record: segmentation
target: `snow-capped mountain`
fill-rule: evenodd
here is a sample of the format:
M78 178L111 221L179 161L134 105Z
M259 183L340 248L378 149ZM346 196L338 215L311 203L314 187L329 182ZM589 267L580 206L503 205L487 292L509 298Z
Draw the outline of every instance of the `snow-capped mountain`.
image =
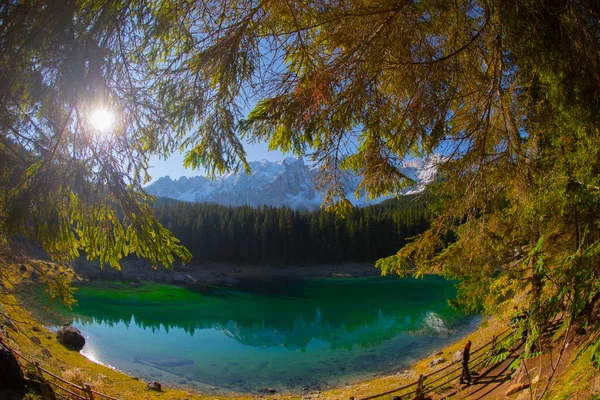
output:
M303 158L294 158L290 157L278 162L270 162L265 160L249 163L253 174L247 175L243 172L232 173L218 177L213 181L204 176L184 177L174 180L167 176L163 177L145 188L150 194L190 202L205 202L236 206L242 205L261 206L259 205L285 206L295 209L317 209L322 202L321 193L315 189L314 179L318 171L305 165ZM401 171L418 184L404 190L403 195L422 191L425 185L431 182L435 176L435 160L406 162ZM363 195L358 200L354 194L361 180L359 176L352 174L347 174L344 180L348 199L355 205L360 206L382 202L383 198L368 203Z

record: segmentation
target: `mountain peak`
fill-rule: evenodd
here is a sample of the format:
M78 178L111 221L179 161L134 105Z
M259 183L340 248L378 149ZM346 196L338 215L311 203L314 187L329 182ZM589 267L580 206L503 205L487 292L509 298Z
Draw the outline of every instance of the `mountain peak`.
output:
M303 157L288 157L276 162L264 160L249 162L252 172L249 176L242 172L226 174L211 180L203 176L183 177L173 180L168 176L162 177L145 188L152 195L192 202L205 202L236 206L244 205L257 206L265 205L281 207L286 206L295 209L317 209L322 203L321 193L315 190L314 180L317 170L305 165ZM431 160L412 160L404 164L403 171L406 175L417 182L415 186L406 190L406 194L422 191L425 185L433 180L436 168ZM344 185L347 189L347 197L354 205L361 206L377 203L386 199L382 198L367 203L364 195L357 200L353 193L361 180L358 176L349 173L345 177Z
M302 156L298 157L287 157L283 159L280 163L287 164L287 165L292 164L299 164L304 165L304 161Z

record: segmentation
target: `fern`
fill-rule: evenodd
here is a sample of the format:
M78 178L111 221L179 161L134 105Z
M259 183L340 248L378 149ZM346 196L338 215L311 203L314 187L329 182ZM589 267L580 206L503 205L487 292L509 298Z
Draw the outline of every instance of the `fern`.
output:
M507 350L499 353L489 358L486 363L486 367L488 365L500 363L504 361L509 357L510 352L511 351Z

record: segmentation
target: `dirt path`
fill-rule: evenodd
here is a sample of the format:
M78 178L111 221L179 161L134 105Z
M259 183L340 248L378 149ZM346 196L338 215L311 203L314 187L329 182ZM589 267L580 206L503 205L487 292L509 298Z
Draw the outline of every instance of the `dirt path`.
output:
M497 399L507 399L506 393L508 389L506 384L511 378L514 371L509 370L509 367L514 360L519 357L523 351L525 346L520 342L512 347L508 356L503 362L486 367L478 370L478 375L473 375L473 384L469 386L459 384L458 379L455 385L444 393L430 396L434 400L451 399L468 399L473 400L488 399L492 400Z
M473 374L473 384L469 386L458 384L458 378L454 386L442 393L430 396L434 400L450 399L489 400L521 399L522 391L518 391L508 397L506 393L515 385L515 381L511 380L515 371L509 369L510 365L522 354L525 349L525 344L519 341L513 345L507 358L502 362L475 370L476 374ZM549 337L556 331L559 326L559 322L555 321L543 335ZM529 370L534 372L535 366L529 365ZM539 367L535 374L540 374ZM530 399L529 395L527 395L526 399Z

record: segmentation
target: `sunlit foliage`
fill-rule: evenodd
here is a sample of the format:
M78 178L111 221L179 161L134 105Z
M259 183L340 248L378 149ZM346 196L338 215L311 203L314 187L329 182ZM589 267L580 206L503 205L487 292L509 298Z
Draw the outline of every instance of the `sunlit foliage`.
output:
M222 1L56 1L40 2L5 2L1 7L0 116L2 137L2 223L4 232L26 231L39 238L54 256L70 258L78 248L109 261L134 250L158 262L168 262L172 252L183 254L170 235L158 226L145 207L143 190L149 153L167 154L179 146L187 150L186 164L216 173L248 167L239 135L250 141L267 140L273 149L310 154L320 169L319 184L327 190L326 206L343 213L349 208L340 179L344 169L357 170L363 177L361 188L373 196L394 193L409 183L398 168L403 158L443 153L435 194L442 200L431 228L393 257L377 263L385 273L404 272L416 263L419 273L436 269L463 282L457 303L468 309L493 309L513 295L522 295L533 309L532 320L541 324L563 309L573 316L598 298L600 162L600 97L599 6L592 0L549 2L538 0L496 1L440 0ZM107 139L94 136L83 117L100 102L120 115L114 133ZM446 248L442 239L450 230L458 239ZM245 117L241 111L248 103L254 109ZM509 287L495 284L501 278Z

